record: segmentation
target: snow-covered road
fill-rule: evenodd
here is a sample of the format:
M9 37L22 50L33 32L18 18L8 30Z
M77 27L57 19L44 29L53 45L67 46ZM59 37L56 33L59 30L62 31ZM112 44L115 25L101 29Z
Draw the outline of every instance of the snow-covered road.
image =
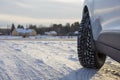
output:
M120 64L108 58L105 64L101 70L97 70L82 68L82 67L79 63L77 55L77 42L75 41L37 41L32 41L28 40L24 41L10 40L0 40L0 80L119 80L120 78L120 72L119 74L120 68Z

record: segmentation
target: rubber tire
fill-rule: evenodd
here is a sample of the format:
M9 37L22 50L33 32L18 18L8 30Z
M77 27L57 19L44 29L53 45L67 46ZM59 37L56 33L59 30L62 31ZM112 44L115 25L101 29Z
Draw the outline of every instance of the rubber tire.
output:
M78 57L80 62L83 67L88 68L94 68L98 69L102 67L105 62L106 58L106 55L102 54L103 53L98 53L96 47L95 48L95 43L93 39L92 31L91 26L89 14L88 12L85 12L82 19L80 26L80 28L78 38L78 42L77 40L78 44L77 43L78 47Z

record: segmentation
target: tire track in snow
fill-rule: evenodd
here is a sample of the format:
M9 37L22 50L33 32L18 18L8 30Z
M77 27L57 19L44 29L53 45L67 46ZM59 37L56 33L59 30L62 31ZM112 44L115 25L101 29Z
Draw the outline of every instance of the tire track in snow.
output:
M23 68L26 66L24 62L23 64L22 59L20 62L20 59L15 56L19 54L20 53L11 53L13 54L9 54L5 56L10 58L7 60L11 60L16 64L18 72L18 73L15 74L19 74L17 75L21 77L19 78L23 78L19 80L34 80L30 77L29 73L26 72L26 69ZM10 52L14 52L14 50L12 46L7 46L6 48L6 52L9 53ZM35 73L31 72L33 76ZM7 80L11 80L9 79L4 79ZM17 77L15 75L12 76ZM3 80L5 77L4 75ZM8 68L11 69L11 68L12 67ZM18 80L18 76L17 79ZM16 50L16 49L15 48L15 50ZM28 69L28 71L29 71L29 70ZM30 71L31 71L31 70L30 69ZM3 73L3 72L2 71L2 73ZM20 73L21 73L21 74L20 75ZM7 73L7 75L8 75L8 74ZM15 80L16 80L16 79L15 78Z
M7 50L10 51L12 54L9 55L9 59L12 59L13 62L15 62L16 65L18 67L19 71L22 71L22 74L24 74L25 76L28 76L29 80L31 76L29 77L29 73L27 71L31 71L33 73L33 76L34 74L37 74L35 75L35 79L37 76L41 76L45 78L46 78L45 75L44 75L45 73L52 76L51 78L53 79L54 78L54 80L56 80L58 77L56 77L56 76L59 76L61 73L59 71L56 71L55 69L47 65L48 67L47 69L51 69L47 71L51 71L47 73L44 71L44 67L43 67L43 70L41 70L42 68L41 66L40 69L38 70L36 68L33 68L33 65L30 65L26 63L25 61L23 61L22 57L24 56L24 59L26 55L24 55L25 54L18 51L16 53L13 53L14 52L14 50L16 50L16 48L15 47L11 47L11 46L10 47L7 47ZM27 71L25 69L24 66L27 66L28 69L27 69ZM53 72L56 74L56 76L54 76L54 74L51 74ZM44 74L40 73L40 71L43 71ZM19 69L19 67L24 67ZM32 77L33 80L34 76ZM38 80L41 78L39 77ZM28 57L26 57L27 59ZM31 59L32 61L33 59ZM45 79L42 79L45 80ZM18 47L19 48L19 46ZM20 74L18 73L18 74ZM16 76L14 75L14 76ZM36 76L36 75L38 75ZM54 77L52 78L52 77ZM13 43L14 44L14 43ZM15 49L14 49L15 48ZM9 52L8 52L9 53ZM20 54L20 55L19 54ZM51 72L51 73L50 73ZM27 74L26 74L27 73Z
M0 80L11 80L11 79L7 73L6 73L4 69L0 67Z
M6 53L5 53L2 51L4 47L5 49L7 51L6 49L7 49L9 48L5 46L4 43L8 44L6 43L8 42L2 41L0 43L0 46L2 46L2 49L0 51L0 80L12 80L10 75L8 73L6 69L6 65L5 62L6 58L10 55ZM5 47L6 47L6 48L5 48Z
M31 65L27 63L21 59L20 59L20 56L18 57L18 56L14 55L14 58L16 58L16 60L19 60L17 61L17 64L18 62L21 62L19 63L20 65L23 64L24 66L26 66L29 72L29 71L32 72L32 73L34 76L31 76L29 74L26 74L26 70L23 70L24 73L26 74L26 76L28 76L29 79L31 78L31 79L37 78L37 80L41 80L42 79L42 80L48 80L47 75L49 78L52 78L50 80L56 80L58 78L62 76L60 74L63 74L60 72L54 69L48 65L45 66L41 66L39 67L39 70L37 68L35 68L35 65L33 64L33 65ZM47 74L46 72L48 72ZM54 74L51 74L54 73ZM51 73L51 72L53 72ZM55 76L55 75L57 75ZM50 76L52 76L50 77ZM20 67L20 66L19 66ZM36 80L36 79L35 79Z
M29 65L25 62L15 55L15 54L13 58L14 58L14 61L16 61L15 63L17 66L19 70L19 73L21 73L25 75L21 77L25 77L25 80L32 80L35 79L36 80L35 78L41 79L39 76L45 76L43 74L40 73L40 71L32 67L32 66ZM21 80L23 80L22 78ZM39 76L38 76L39 75Z

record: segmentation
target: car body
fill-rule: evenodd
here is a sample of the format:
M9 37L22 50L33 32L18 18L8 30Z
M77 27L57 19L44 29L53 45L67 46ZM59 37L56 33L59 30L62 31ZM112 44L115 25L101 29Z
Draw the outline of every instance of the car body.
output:
M92 26L93 37L95 41L98 52L99 51L107 55L120 62L120 0L84 0L83 11L84 13L85 8L87 8L89 12L91 24Z

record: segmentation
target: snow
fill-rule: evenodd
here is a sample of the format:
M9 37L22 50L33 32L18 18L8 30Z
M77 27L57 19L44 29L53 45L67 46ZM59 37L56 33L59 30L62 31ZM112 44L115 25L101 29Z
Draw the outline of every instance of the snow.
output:
M42 35L38 35L36 36L30 36L26 38L24 38L25 39L29 40L32 39L38 39L36 40L41 39L70 39L70 37L73 41L73 39L76 40L77 36L70 36L72 37L66 36L50 36ZM2 36L4 35L0 36L0 40L7 40L5 39L10 40L14 40L12 39L17 40L23 40L23 36L22 38L22 36Z
M0 38L0 40L7 39L21 39L23 37L21 36L7 36L1 35Z
M38 79L45 80L55 80L60 79L74 70L77 70L79 67L79 63L77 59L77 55L75 50L76 45L76 42L68 42L62 41L64 42L58 41L50 41L52 42L46 41L10 41L0 41L0 49L1 47L0 54L0 66L2 70L1 76L2 75L6 80L10 80L8 78L12 79L13 80L27 80L31 79L40 80ZM68 45L72 45L75 46L75 47L71 47ZM60 48L63 47L64 45L64 48Z
M76 31L75 30L74 34L78 34L80 32Z
M73 41L66 41L66 39L62 41L61 40L51 41L49 41L49 39L45 41L33 40L20 40L22 41L16 40L0 40L0 80L101 80L101 75L102 74L98 73L98 70L92 69L87 69L82 67L79 63L77 55L77 43L73 38ZM108 58L105 65L113 65L120 66L116 61L114 61L110 58ZM113 80L115 80L120 79L119 77L118 77ZM104 80L108 79L106 77L102 79ZM104 74L105 76L105 73Z
M57 32L55 31L48 31L50 32L45 32L46 35L51 35L49 34L53 35L57 35Z
M18 28L15 30L19 33L32 33L33 30L32 29L28 29Z

